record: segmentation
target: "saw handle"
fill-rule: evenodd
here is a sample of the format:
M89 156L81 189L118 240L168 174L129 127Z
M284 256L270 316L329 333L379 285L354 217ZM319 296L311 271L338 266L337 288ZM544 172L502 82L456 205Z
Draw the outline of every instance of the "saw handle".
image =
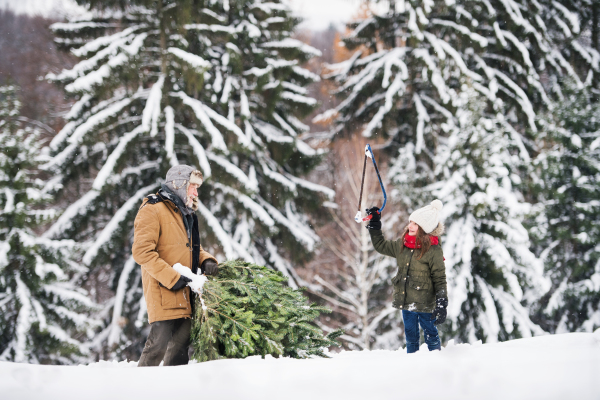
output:
M372 212L371 214L367 214L367 216L363 218L362 217L362 222L364 222L372 220L373 216ZM381 214L381 209L379 209L374 212L377 212L379 214ZM367 211L368 213L368 210Z

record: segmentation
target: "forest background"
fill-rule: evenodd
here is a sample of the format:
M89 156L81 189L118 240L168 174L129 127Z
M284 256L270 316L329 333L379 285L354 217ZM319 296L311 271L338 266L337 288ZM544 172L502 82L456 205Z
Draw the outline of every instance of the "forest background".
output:
M302 26L281 2L207 1L191 22L185 19L193 1L132 2L126 11L108 11L89 1L93 12L64 21L0 11L0 59L2 163L0 241L0 353L3 360L66 364L91 359L138 358L148 332L138 268L129 256L136 206L174 162L196 163L208 177L201 212L204 223L203 246L223 260L234 257L261 263L285 273L292 287L304 287L309 298L334 310L318 322L325 331L344 328L343 347L350 349L396 349L404 344L401 314L390 306L395 262L373 252L366 229L354 222L365 143L373 145L389 195L383 219L386 238L399 237L411 212L439 197L445 204L442 216L448 231L441 239L445 254L450 296L449 321L440 327L443 340L492 342L547 333L592 331L600 327L600 109L598 104L600 64L600 1L382 2L359 2L349 24L316 31ZM382 195L372 172L366 179L366 206L381 205ZM244 49L268 49L266 57L248 51Z

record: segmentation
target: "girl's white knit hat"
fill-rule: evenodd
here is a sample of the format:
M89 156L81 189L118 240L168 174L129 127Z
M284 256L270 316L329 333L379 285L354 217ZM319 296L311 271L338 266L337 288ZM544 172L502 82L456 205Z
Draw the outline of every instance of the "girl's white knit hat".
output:
M437 200L432 201L431 204L416 210L409 216L409 221L412 221L419 225L425 232L425 233L429 234L437 228L439 223L439 213L442 209L443 205L441 201L436 199Z

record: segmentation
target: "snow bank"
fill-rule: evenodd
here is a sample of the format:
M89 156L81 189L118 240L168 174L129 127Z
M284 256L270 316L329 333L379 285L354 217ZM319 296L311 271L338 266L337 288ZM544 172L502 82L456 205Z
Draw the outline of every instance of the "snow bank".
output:
M204 398L237 399L389 399L507 399L563 399L592 400L600 397L597 381L600 376L600 330L595 333L575 333L545 336L492 344L457 345L449 344L440 352L421 351L408 356L404 351L350 351L337 354L331 359L316 359L304 360L251 357L243 360L222 360L177 367L135 368L135 362L110 362L104 361L86 366L43 366L4 362L0 363L0 392L5 399L112 399L165 399L177 394L182 396L195 395Z

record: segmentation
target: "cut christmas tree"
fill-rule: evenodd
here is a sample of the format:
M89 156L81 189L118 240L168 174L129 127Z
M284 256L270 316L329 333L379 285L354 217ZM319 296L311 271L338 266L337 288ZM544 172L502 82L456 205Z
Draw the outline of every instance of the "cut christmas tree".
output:
M204 284L201 295L196 297L194 319L191 337L191 341L195 351L193 358L199 361L207 361L222 358L243 358L253 355L270 355L277 357L308 358L312 356L326 357L326 348L340 345L334 340L344 333L340 330L325 335L314 323L321 313L331 312L327 308L308 303L301 290L293 289L287 285L287 278L280 272L252 263L240 261L229 261L220 265L218 277L212 277Z

